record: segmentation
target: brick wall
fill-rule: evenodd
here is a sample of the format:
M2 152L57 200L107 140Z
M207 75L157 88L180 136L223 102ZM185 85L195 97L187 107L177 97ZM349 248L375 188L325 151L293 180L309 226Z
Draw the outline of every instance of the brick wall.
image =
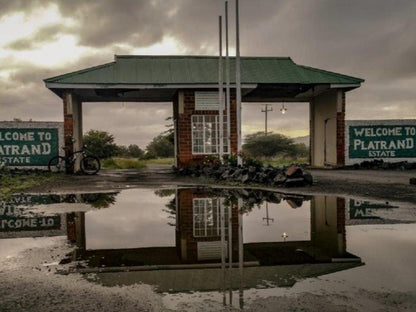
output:
M199 110L195 110L195 90L183 90L183 98L184 104L183 113L179 112L178 108L174 108L174 116L176 123L178 133L177 134L177 166L180 168L200 163L207 155L192 155L192 128L191 121L192 115L218 115L219 111ZM236 112L235 92L231 92L231 119L231 152L236 154L237 148L237 135ZM178 101L174 101L174 105L178 106L179 105ZM224 109L224 116L226 116L226 112Z

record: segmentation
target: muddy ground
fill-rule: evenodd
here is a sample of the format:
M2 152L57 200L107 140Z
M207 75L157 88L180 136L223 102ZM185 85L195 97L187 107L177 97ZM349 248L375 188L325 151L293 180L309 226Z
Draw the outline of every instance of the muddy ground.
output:
M312 186L292 188L286 188L265 186L278 191L292 193L315 194L329 194L387 201L411 204L416 204L416 186L409 183L410 178L416 177L416 170L403 171L399 170L337 170L309 169L315 181ZM141 170L102 170L98 175L92 176L79 175L63 176L52 182L31 188L29 192L50 193L89 192L104 191L109 190L160 185L173 186L182 185L213 184L218 185L215 181L204 178L193 178L174 175L169 165L151 165ZM251 187L262 187L258 185Z

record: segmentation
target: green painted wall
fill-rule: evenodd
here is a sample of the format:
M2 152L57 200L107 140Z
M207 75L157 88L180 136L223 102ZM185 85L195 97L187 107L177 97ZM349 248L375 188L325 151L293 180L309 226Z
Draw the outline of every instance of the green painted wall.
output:
M383 124L381 121L380 124L354 125L350 125L348 131L348 154L350 159L354 159L358 158L363 159L381 159L388 158L393 160L393 158L412 158L416 157L416 125L411 123L407 124Z
M3 163L8 166L47 166L50 159L59 154L59 142L58 129L54 128L19 128L6 128L0 129L0 163Z

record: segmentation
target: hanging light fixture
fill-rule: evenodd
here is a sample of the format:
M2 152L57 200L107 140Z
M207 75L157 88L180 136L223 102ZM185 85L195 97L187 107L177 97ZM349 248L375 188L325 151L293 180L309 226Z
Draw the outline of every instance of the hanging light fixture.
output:
M283 114L285 114L287 110L287 107L286 109L283 102L282 104L282 108L281 106L280 112Z

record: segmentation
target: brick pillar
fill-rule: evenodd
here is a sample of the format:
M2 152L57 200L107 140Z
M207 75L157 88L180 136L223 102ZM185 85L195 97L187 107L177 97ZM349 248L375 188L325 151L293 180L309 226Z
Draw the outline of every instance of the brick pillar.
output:
M67 156L73 153L73 135L74 131L73 126L74 125L73 118L72 101L72 97L70 93L64 93L63 96L63 101L64 123L64 137L65 151L65 155ZM73 168L67 168L67 173L73 173Z
M337 165L340 166L344 166L345 164L345 101L345 92L341 91L338 91L342 93L341 96L341 102L339 106L338 104L337 115L336 125L337 135L337 146L336 144L337 152Z
M79 150L82 146L82 103L71 93L68 92L63 94L63 101L64 123L64 132L65 152L66 156L73 153L74 151ZM79 160L74 167L67 167L67 173L73 173L79 170Z

